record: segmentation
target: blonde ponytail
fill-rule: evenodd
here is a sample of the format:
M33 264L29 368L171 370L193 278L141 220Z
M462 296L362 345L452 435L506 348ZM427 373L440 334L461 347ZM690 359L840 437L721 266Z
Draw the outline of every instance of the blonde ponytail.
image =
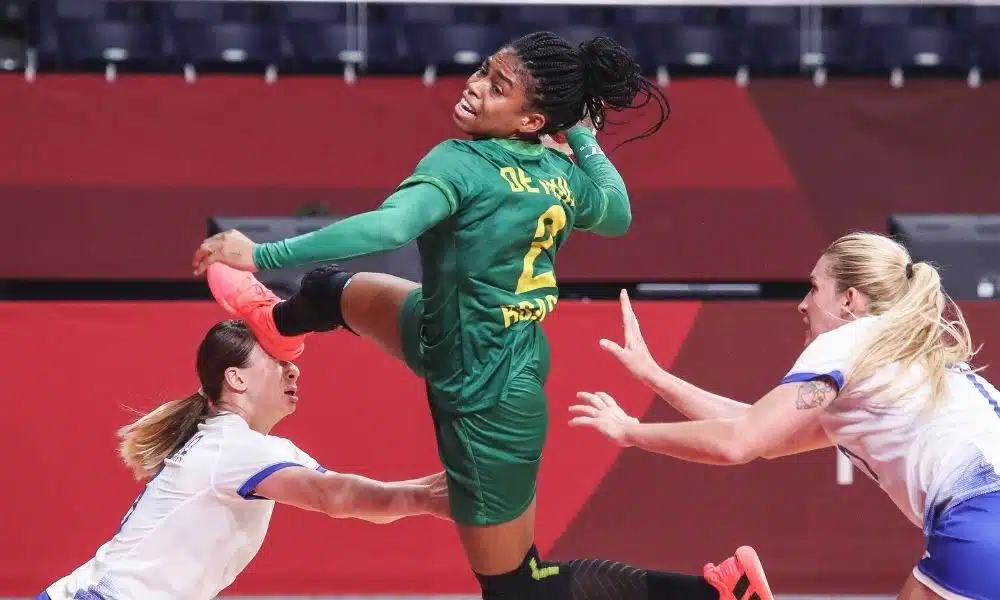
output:
M929 383L933 401L940 401L946 390L946 370L951 365L968 362L975 355L969 330L961 310L942 290L940 274L934 266L924 262L912 263L906 249L889 238L876 234L858 233L839 238L825 253L829 260L831 275L837 283L838 291L854 288L868 299L870 314L879 317L880 327L859 353L847 377L847 385L869 378L881 367L897 362L904 370L918 364L922 369L926 378L917 385ZM902 395L912 390L897 390Z
M123 461L132 471L136 479L142 480L151 477L174 451L184 445L197 431L198 425L212 414L211 404L207 396L199 392L186 398L167 402L133 422L119 429L117 434L120 439L119 453Z

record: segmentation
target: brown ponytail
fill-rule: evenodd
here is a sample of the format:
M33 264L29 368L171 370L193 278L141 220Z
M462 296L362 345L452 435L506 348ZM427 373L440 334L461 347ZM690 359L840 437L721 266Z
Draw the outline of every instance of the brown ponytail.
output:
M140 480L151 477L174 451L182 446L197 432L198 426L213 413L209 399L199 391L183 399L166 402L133 422L119 429L117 434L120 439L119 454L126 465L132 470L135 477Z
M119 455L139 480L151 477L171 454L186 443L198 431L198 426L215 412L215 404L222 396L226 371L230 368L246 368L257 342L246 323L239 320L229 320L218 323L211 328L199 346L196 359L196 368L201 386L199 391L183 399L167 402L118 430L117 434L120 439Z

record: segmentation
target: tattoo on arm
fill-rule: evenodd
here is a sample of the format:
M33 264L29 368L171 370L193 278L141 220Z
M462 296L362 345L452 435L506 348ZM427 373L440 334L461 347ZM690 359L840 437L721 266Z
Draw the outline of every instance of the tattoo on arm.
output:
M824 379L820 379L806 382L800 388L796 400L796 408L803 410L807 410L821 406L828 400L833 398L836 394L836 388Z

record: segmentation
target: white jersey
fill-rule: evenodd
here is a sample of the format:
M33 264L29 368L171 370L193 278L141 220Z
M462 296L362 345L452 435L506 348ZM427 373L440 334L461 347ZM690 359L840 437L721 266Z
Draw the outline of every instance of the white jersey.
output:
M901 365L893 364L881 368L868 379L844 387L845 374L853 365L859 351L878 329L878 317L865 317L818 336L805 349L781 383L805 381L826 375L837 381L840 393L820 417L820 423L831 440L863 472L877 482L910 521L926 529L932 519L952 505L980 494L1000 490L1000 393L988 382L963 364L950 369L947 376L947 394L935 408L930 405L930 386L925 383L903 398L877 388L889 381L905 390L920 380L923 370L919 366L902 373Z
M253 432L242 417L229 412L208 419L190 441L170 458L133 503L115 536L98 550L94 558L45 590L52 600L88 599L93 600L210 600L231 584L257 553L264 540L275 502L255 496L254 488L269 475L283 468L292 466L323 470L317 462L286 439Z

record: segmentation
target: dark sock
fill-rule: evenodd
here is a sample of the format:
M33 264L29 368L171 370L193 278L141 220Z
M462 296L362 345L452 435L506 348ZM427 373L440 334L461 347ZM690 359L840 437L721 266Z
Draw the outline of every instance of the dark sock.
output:
M718 600L719 592L704 577L678 573L655 571L647 571L647 582L650 600L672 598L688 598L692 600Z
M278 303L272 310L272 314L277 330L281 335L289 337L312 332L329 331L337 327L327 322L319 322L313 316L315 312L306 299L297 294L291 298Z
M486 600L718 600L719 594L703 577L642 569L613 561L598 559L580 559L555 563L544 562L539 559L537 549L533 546L520 566L512 572L494 576L477 575Z
M692 575L643 569L614 561L598 559L577 559L558 564L566 567L569 577L569 600L594 600L598 598L620 600L718 600L719 596L717 590L702 577Z
M324 265L309 272L304 276L299 291L289 299L278 303L272 310L272 315L279 333L285 336L294 336L312 332L323 332L346 326L341 310L340 301L344 289L354 274L343 270L335 265Z

